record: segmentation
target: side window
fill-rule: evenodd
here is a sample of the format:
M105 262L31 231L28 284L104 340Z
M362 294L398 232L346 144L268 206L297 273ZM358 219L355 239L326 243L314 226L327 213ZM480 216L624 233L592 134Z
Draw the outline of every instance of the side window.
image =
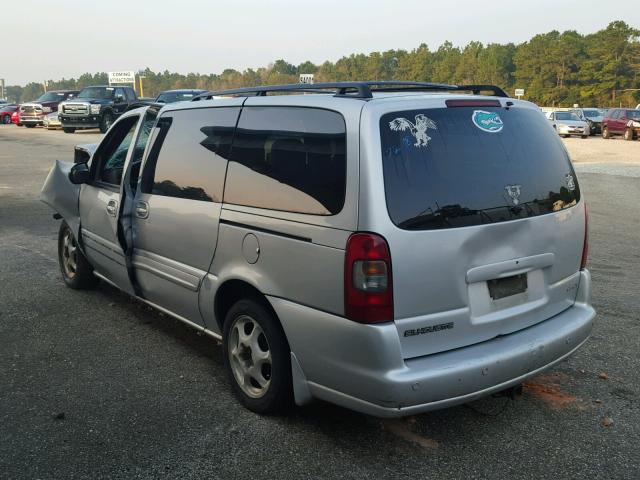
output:
M125 92L123 88L116 88L115 93L114 99L117 101L122 101L126 100L127 96L126 98Z
M346 133L344 118L336 112L313 108L279 107L245 107L242 111L235 137L225 185L224 202L233 204L284 211L320 215L332 215L341 211L344 203L346 183Z
M620 110L616 109L616 111L615 109L611 115L612 120L613 119L617 119L620 118Z
M129 180L131 188L135 189L138 182L138 178L141 164L146 146L148 141L157 117L157 111L152 109L148 109L143 121L137 137L131 160L130 178Z
M130 88L127 88L125 91L127 96L126 98L130 101L134 101L136 98L134 90Z
M133 116L125 119L118 123L116 127L111 130L105 140L104 146L99 153L98 160L98 168L96 180L108 184L118 186L120 185L127 153L132 142L139 117Z
M239 111L238 107L222 107L218 108L195 109L174 111L160 118L157 125L159 129L148 157L143 174L142 189L143 193L201 201L216 202L221 201L228 156Z

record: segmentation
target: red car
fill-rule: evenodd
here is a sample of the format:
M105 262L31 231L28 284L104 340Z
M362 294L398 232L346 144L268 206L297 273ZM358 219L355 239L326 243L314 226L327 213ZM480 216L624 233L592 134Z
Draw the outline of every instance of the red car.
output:
M613 108L608 111L602 123L602 137L607 139L614 135L623 135L625 140L633 140L640 135L640 110L634 109Z
M6 104L1 106L0 107L0 124L9 124L13 122L11 118L13 113L18 110L18 105L12 104Z
M18 126L23 126L22 122L21 124L20 113L20 108L19 104L18 107L11 115L11 121L12 123L17 125Z

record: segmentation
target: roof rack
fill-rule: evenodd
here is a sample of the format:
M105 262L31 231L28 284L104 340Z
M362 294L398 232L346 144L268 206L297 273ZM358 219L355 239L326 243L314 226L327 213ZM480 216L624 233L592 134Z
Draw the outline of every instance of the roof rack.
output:
M356 82L350 81L348 82L333 82L310 84L292 84L249 87L216 91L209 91L194 97L191 101L195 101L211 99L216 96L232 95L241 96L267 96L268 93L281 92L312 93L334 93L334 96L361 99L372 99L374 92L432 91L462 92L467 91L477 95L488 91L492 96L505 97L510 97L501 87L490 85L456 85L426 82L394 81L376 81Z

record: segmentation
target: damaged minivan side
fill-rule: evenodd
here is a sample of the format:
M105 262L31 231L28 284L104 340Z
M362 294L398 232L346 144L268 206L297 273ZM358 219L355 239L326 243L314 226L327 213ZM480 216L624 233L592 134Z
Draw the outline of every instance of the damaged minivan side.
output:
M63 280L72 288L90 288L101 279L222 342L225 365L235 396L248 408L262 414L320 399L375 416L396 417L451 406L511 388L573 354L588 338L596 315L590 304L590 276L587 267L587 218L585 202L566 150L536 105L509 98L499 87L397 82L345 82L299 86L257 87L201 94L191 102L145 106L122 114L97 146L77 146L73 163L56 161L43 187L42 198L61 219L58 254ZM280 91L308 94L274 95Z

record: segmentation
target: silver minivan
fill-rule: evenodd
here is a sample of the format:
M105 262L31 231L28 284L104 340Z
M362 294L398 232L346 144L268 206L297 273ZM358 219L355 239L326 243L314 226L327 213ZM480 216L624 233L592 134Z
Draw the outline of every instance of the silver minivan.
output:
M70 288L91 288L100 279L222 341L225 363L234 393L246 407L262 414L320 399L375 416L396 417L450 406L509 389L568 357L589 338L595 314L590 304L590 276L587 268L587 210L568 154L548 121L534 104L510 98L498 87L401 82L345 82L249 88L202 94L190 102L140 107L122 115L98 145L76 146L74 163L55 162L41 195L61 219L58 252L63 279Z

